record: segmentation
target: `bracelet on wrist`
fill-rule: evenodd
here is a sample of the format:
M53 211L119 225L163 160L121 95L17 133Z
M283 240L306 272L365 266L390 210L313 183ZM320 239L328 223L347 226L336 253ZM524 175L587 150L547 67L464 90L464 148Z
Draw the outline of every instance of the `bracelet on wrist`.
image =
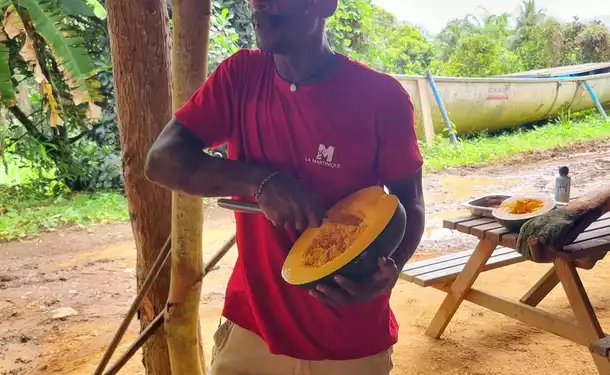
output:
M254 195L254 199L257 201L262 193L265 186L268 182L280 173L279 171L275 171L263 179Z

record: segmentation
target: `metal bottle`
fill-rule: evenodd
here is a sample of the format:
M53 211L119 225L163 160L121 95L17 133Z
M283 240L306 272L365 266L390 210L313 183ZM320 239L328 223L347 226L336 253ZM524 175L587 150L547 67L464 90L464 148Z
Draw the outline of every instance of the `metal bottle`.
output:
M558 202L568 203L570 199L571 178L572 177L568 176L569 172L569 168L567 166L563 166L559 168L559 174L555 180L555 200Z

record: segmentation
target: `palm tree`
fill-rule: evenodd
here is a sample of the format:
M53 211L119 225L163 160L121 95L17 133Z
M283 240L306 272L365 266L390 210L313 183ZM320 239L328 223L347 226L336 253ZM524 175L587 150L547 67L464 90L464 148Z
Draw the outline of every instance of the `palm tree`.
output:
M461 39L467 36L479 33L484 33L490 35L495 38L503 40L510 34L509 23L510 15L507 13L497 15L489 13L486 9L481 7L484 12L482 16L478 17L473 14L469 14L463 18L450 21L444 29L439 34L436 39L440 59L445 60L457 47Z
M535 0L525 0L521 3L519 15L516 20L517 22L516 26L517 30L529 27L535 27L540 26L546 21L547 17L546 10L537 8Z
M473 15L469 15L463 18L451 20L441 31L436 38L437 47L439 51L439 56L440 60L445 60L459 44L460 39L477 31L478 27L478 20ZM471 21L471 18L475 20L475 22Z
M547 16L545 9L539 9L536 5L535 0L524 0L521 4L519 13L516 19L516 31L511 39L510 44L512 49L516 49L523 44L525 40L530 39L534 35L539 32L538 29L547 29L552 19Z

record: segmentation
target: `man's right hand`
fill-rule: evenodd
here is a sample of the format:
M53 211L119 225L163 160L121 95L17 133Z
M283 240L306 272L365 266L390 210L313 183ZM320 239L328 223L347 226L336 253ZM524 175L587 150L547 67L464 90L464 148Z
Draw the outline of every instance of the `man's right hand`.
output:
M306 186L290 177L280 173L270 179L265 183L259 196L257 202L267 218L277 227L284 227L288 229L302 231L310 227L319 227L325 214L325 209L320 201Z
M229 160L213 157L201 151L207 147L193 132L180 123L177 119L173 119L163 131L149 153L145 171L146 175L149 180L174 191L180 191L191 195L206 197L251 196L257 191L263 178L269 175L270 171L258 168L240 161ZM299 231L303 231L309 227L316 227L320 226L325 213L324 207L317 197L305 186L289 176L280 174L271 177L264 185L257 201L265 216L277 226Z

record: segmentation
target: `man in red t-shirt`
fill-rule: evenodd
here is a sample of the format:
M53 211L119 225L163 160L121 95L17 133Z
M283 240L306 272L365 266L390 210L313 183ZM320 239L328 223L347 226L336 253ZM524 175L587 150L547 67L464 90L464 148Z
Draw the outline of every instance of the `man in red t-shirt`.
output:
M416 249L424 230L424 208L421 171L422 161L414 129L413 105L403 87L392 77L372 70L330 49L324 33L325 21L336 9L338 0L253 0L253 19L259 50L241 50L222 62L202 87L178 110L149 153L146 172L149 179L170 189L204 197L232 196L257 201L265 215L235 213L238 257L227 287L223 316L228 320L216 331L212 368L212 375L262 374L385 375L392 369L391 350L397 340L398 326L389 304L390 292L397 280L401 269ZM408 215L405 238L391 259L379 259L379 272L362 284L339 278L336 287L320 287L310 292L290 285L281 278L281 267L298 231L320 225L326 208L359 189L382 184L400 199ZM207 156L202 149L228 143L229 160Z

